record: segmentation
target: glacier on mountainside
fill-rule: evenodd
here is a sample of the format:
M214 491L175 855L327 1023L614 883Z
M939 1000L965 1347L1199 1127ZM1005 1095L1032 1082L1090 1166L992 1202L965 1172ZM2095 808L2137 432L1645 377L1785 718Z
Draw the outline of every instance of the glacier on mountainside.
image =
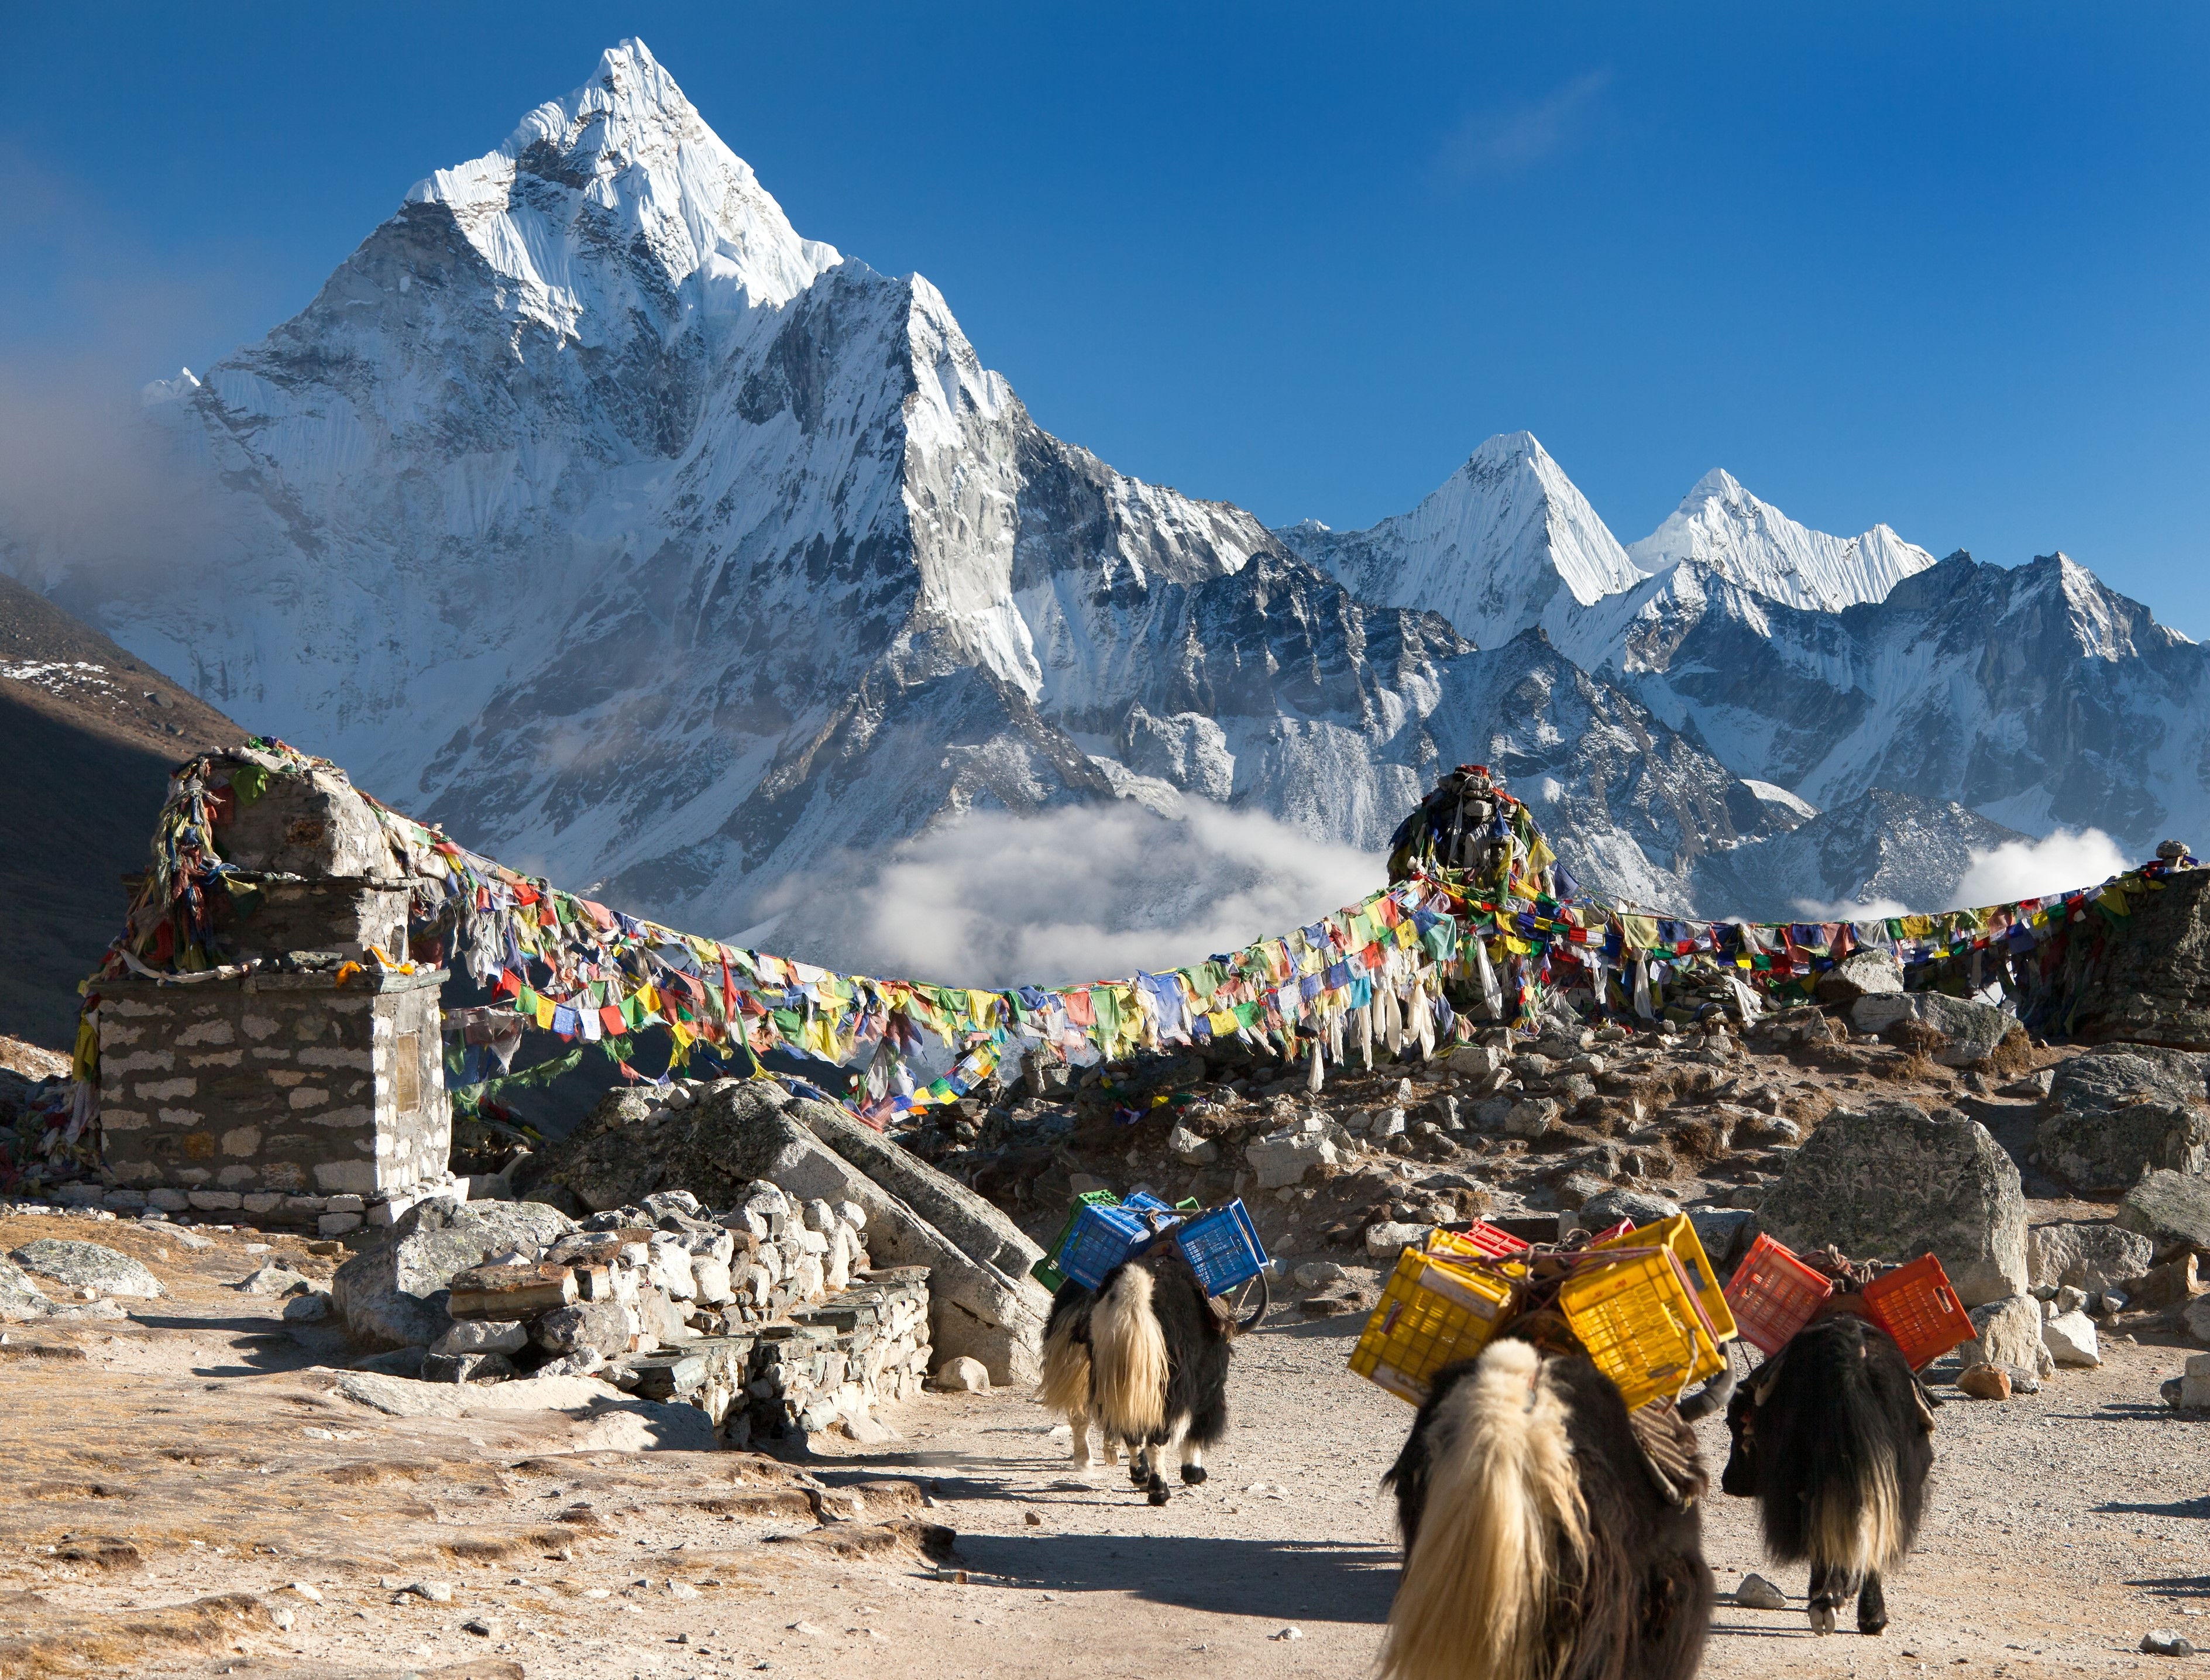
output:
M1880 523L1856 538L1844 539L1808 529L1749 493L1724 469L1715 469L1701 479L1657 530L1626 549L1633 565L1653 577L1689 560L1743 588L1787 606L1833 612L1852 605L1882 601L1899 581L1935 564L1935 557Z
M1337 577L1362 600L1439 612L1479 646L1494 646L1537 625L1555 629L1571 611L1633 586L1643 575L1577 488L1531 433L1521 432L1489 438L1443 485L1411 511L1361 531L1337 533L1310 519L1274 533L1289 547Z

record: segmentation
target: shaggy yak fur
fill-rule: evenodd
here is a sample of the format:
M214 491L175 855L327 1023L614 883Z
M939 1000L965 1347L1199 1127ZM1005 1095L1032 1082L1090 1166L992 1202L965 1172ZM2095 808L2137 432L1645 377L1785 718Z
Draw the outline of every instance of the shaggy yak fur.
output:
M1697 1668L1709 1625L1714 1585L1700 1550L1700 1507L1693 1494L1678 1505L1666 1496L1642 1453L1618 1388L1585 1356L1540 1352L1525 1339L1498 1339L1473 1360L1443 1367L1384 1486L1394 1488L1407 1555L1380 1663L1382 1680L1687 1680ZM1705 1407L1682 1404L1688 1418L1724 1402L1720 1389Z
M1102 1429L1105 1463L1116 1461L1118 1443L1128 1445L1132 1480L1158 1506L1170 1498L1163 1468L1168 1455L1178 1456L1180 1479L1193 1485L1206 1479L1203 1452L1223 1437L1226 1424L1225 1385L1235 1323L1214 1307L1180 1251L1169 1246L1127 1261L1108 1274L1094 1294L1071 1280L1059 1290L1047 1326L1041 1399L1047 1407L1066 1414L1073 1430L1072 1457L1085 1468L1096 1464L1089 1437L1093 1417Z
M1887 1625L1881 1576L1897 1568L1914 1544L1923 1511L1926 1484L1932 1460L1930 1404L1899 1348L1884 1332L1854 1314L1839 1313L1804 1327L1734 1396L1727 1414L1733 1447L1720 1484L1726 1493L1757 1500L1766 1550L1778 1562L1809 1564L1808 1611L1811 1625L1820 1635L1834 1631L1839 1605L1857 1594L1859 1632L1877 1635Z

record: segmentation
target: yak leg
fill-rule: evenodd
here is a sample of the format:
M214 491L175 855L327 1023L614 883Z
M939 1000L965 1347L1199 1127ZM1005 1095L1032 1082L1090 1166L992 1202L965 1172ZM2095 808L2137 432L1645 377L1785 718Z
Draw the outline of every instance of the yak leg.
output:
M1193 1485L1205 1482L1207 1472L1203 1462L1204 1450L1201 1446L1191 1445L1184 1452L1180 1469L1180 1478L1185 1484Z
M1857 1624L1860 1635L1876 1635L1883 1632L1888 1623L1881 1583L1877 1571L1867 1570L1858 1598Z
M1077 1467L1086 1470L1094 1467L1097 1461L1090 1443L1090 1420L1085 1411L1075 1411L1069 1414L1069 1422L1072 1432L1071 1457Z
M1166 1437L1151 1444L1148 1449L1150 1471L1147 1484L1147 1499L1153 1506L1163 1506L1168 1502L1170 1496L1163 1468L1168 1458L1179 1456L1188 1426L1188 1420L1186 1417L1175 1423Z
M1808 1615L1814 1632L1822 1635L1834 1632L1838 1623L1838 1607L1849 1594L1849 1578L1845 1571L1834 1566L1814 1562L1812 1568L1808 1598Z
M1101 1424L1100 1432L1103 1463L1108 1466L1116 1465L1120 1459L1120 1442L1118 1437Z
M1129 1471L1132 1484L1139 1489L1145 1488L1153 1478L1150 1465L1150 1445L1138 1441L1130 1441L1129 1445Z

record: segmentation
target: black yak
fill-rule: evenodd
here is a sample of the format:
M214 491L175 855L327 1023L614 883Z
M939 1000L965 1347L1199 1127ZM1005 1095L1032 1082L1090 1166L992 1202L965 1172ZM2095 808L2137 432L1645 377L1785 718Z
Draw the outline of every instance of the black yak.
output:
M1778 1562L1809 1564L1808 1615L1815 1633L1833 1632L1839 1607L1855 1593L1860 1633L1877 1635L1887 1624L1881 1575L1896 1568L1912 1547L1920 1525L1931 1461L1932 1405L1898 1346L1885 1333L1855 1314L1838 1313L1799 1331L1734 1397L1727 1414L1733 1446L1720 1482L1725 1493L1757 1500L1766 1550Z
M1156 1506L1168 1502L1164 1459L1176 1456L1180 1480L1193 1485L1207 1478L1202 1454L1224 1435L1227 1414L1225 1390L1232 1337L1257 1326L1268 1308L1263 1283L1257 1308L1241 1325L1208 1296L1178 1248L1168 1243L1116 1266L1094 1294L1071 1280L1058 1292L1047 1327L1040 1400L1066 1415L1073 1431L1072 1456L1084 1468L1094 1464L1088 1429L1093 1418L1102 1429L1105 1462L1114 1462L1119 1442L1129 1447L1131 1478Z
M1386 1680L1686 1680L1698 1668L1715 1592L1701 1550L1700 1500L1706 1484L1688 1423L1725 1402L1731 1369L1678 1408L1647 1407L1638 1428L1615 1385L1579 1351L1543 1351L1508 1328L1475 1359L1441 1369L1384 1486L1394 1488L1407 1555L1379 1666Z

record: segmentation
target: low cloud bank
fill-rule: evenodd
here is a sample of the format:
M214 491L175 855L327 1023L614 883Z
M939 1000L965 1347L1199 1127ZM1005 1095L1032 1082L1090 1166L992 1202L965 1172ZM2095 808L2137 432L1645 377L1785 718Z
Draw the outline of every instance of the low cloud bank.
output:
M759 944L847 971L988 988L1029 983L1067 984L1186 965L1307 922L1361 898L1386 882L1384 858L1311 837L1263 813L1231 810L1190 797L1179 820L1131 803L1057 809L1028 816L983 811L903 843L879 861L848 856L778 889L765 907L775 919Z
M1988 851L1975 849L1949 909L1994 904L2096 885L2133 866L2112 837L2098 828L2078 831L2060 830L2042 839L2005 843Z
M2097 885L2134 865L2110 836L2098 828L2080 831L2060 830L2043 838L2007 842L1990 849L1972 849L1955 886L1936 902L1909 905L1887 897L1866 901L1797 899L1794 904L1798 914L1812 921L1863 921L2000 904Z

